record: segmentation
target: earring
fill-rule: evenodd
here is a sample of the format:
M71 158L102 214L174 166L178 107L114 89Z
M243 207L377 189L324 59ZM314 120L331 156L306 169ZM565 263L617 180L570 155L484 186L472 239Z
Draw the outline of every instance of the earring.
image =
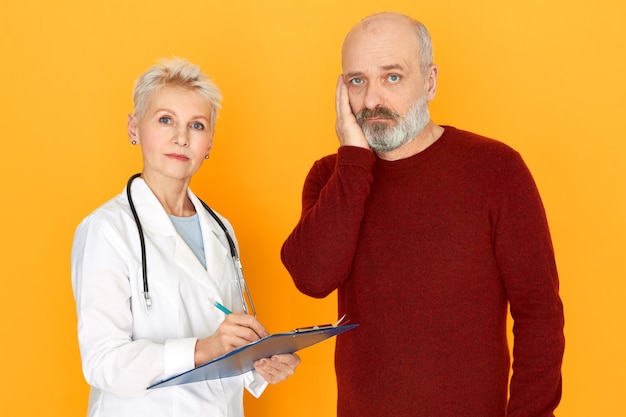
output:
M207 153L205 156L205 159L209 159L209 155Z
M137 143L137 141L136 140L132 140L131 144L134 145L138 144Z

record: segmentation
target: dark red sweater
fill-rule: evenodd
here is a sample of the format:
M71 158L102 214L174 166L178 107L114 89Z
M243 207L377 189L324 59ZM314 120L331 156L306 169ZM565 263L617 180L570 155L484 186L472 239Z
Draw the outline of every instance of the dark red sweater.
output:
M339 417L506 417L551 417L561 398L561 365L564 346L562 305L558 293L558 279L546 217L534 181L518 153L502 143L446 126L443 136L426 150L408 159L391 162L382 160L366 149L342 146L337 153L316 161L304 184L302 218L282 247L282 260L302 293L323 298L338 288L339 313L361 326L337 338L336 363ZM509 356L506 335L506 322L508 302L514 321L513 371L508 402Z

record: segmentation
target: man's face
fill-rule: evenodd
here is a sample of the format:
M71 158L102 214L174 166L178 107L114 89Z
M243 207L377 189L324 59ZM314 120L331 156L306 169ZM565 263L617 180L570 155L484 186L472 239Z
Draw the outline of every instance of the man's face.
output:
M359 25L349 33L344 43L343 54L343 77L347 85L351 108L370 145L374 150L386 152L395 149L411 140L421 132L430 119L428 111L428 103L434 96L434 89L428 89L431 76L430 72L425 79L420 69L418 39L413 29L406 21L389 18L381 18L366 25Z

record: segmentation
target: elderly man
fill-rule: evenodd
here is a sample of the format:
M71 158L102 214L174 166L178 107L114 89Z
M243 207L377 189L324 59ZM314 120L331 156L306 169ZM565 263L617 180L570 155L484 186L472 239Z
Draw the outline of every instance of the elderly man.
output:
M561 398L561 366L564 347L562 303L558 294L558 276L545 212L533 178L518 153L502 143L449 126L436 125L430 118L428 104L436 95L438 67L434 65L430 36L424 25L400 13L382 13L365 18L348 33L342 51L343 72L338 81L336 97L338 152L317 161L305 179L301 219L282 247L282 259L299 290L313 297L324 297L338 288L339 313L361 326L337 339L336 354L339 417L421 416L426 417L551 417ZM506 320L509 305L514 322L513 373L511 379Z

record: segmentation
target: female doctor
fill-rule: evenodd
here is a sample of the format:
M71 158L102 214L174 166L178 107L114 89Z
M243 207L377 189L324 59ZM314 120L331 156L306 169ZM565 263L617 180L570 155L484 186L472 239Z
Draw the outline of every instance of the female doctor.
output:
M252 315L243 313L246 304L236 263L231 256L236 249L233 230L227 220L209 210L189 189L191 177L208 157L212 146L214 126L221 99L219 90L198 67L184 60L172 59L153 66L136 81L133 95L135 111L128 119L128 133L131 143L141 148L143 160L142 175L131 179L123 192L97 209L81 222L76 231L72 249L72 282L78 317L78 336L84 376L91 387L87 415L96 417L156 416L243 416L243 387L258 397L269 383L280 382L292 374L301 360L296 354L278 355L256 361L254 370L239 376L148 390L149 386L220 356L235 348L268 335L267 329ZM234 314L226 314L214 305L215 301L231 309Z

